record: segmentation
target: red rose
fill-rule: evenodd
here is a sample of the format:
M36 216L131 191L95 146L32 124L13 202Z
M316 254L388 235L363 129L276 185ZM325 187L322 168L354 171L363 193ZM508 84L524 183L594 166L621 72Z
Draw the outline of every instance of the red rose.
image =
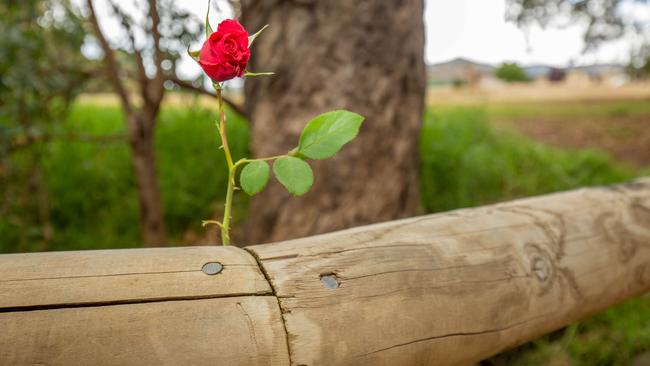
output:
M216 31L212 33L202 46L199 57L199 63L207 75L215 82L221 82L232 79L243 75L250 57L250 53L248 39L248 33L239 22L233 19L227 19L220 23Z

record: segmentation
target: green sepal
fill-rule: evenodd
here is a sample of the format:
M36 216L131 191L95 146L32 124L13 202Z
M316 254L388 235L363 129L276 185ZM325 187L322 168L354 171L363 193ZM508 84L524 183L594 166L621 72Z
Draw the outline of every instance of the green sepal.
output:
M209 14L210 12L211 0L208 0L208 7L206 13L205 22L206 40L208 39L213 32L213 30L209 22Z
M189 56L197 62L199 62L200 56L200 50L195 51L191 51L188 46L187 52Z
M257 73L248 71L245 71L244 76L247 77L266 76L275 75L275 73L273 72L261 72Z
M264 26L258 31L254 34L250 36L249 36L248 40L249 46L249 49L253 43L258 36L265 30L270 26L268 24Z

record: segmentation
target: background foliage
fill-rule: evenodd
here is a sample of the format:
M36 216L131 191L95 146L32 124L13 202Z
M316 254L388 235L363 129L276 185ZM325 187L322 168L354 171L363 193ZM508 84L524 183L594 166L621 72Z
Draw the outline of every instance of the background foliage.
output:
M515 63L503 63L495 72L496 77L507 82L524 82L529 81L529 79L525 72L520 66Z

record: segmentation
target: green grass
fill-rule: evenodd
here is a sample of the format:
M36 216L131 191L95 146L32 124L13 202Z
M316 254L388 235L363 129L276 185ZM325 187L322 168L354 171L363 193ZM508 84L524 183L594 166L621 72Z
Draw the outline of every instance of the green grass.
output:
M46 243L42 239L41 227L29 222L29 217L18 220L14 217L0 217L0 252L15 252L133 247L141 242L138 224L138 205L129 149L126 141L103 143L63 140L58 140L46 145L33 147L44 150L39 163L46 188L49 205L52 240ZM226 188L225 167L214 122L217 116L214 110L198 108L163 108L155 138L159 178L168 228L173 242L181 244L184 231L199 228L201 219L212 217L218 205L213 204L222 199ZM60 131L62 135L81 131L85 134L101 136L123 133L125 127L120 109L116 107L76 105ZM230 113L228 128L234 157L242 157L247 153L248 124L240 117ZM26 154L34 152L29 150L12 158L14 165L20 165ZM239 199L240 207L244 200Z
M584 102L546 103L541 102L539 103L530 102L524 103L497 103L481 106L488 114L492 118L499 118L510 119L526 117L568 118L575 117L605 118L620 117L629 117L645 115L650 115L650 103L646 100L631 100L629 101Z
M458 108L433 109L427 112L420 140L421 170L421 195L425 209L429 212L445 211L461 207L468 207L526 196L536 195L583 186L609 184L633 178L633 172L618 166L606 155L597 151L568 151L550 147L533 141L511 130L495 130L488 125L488 114L483 108Z

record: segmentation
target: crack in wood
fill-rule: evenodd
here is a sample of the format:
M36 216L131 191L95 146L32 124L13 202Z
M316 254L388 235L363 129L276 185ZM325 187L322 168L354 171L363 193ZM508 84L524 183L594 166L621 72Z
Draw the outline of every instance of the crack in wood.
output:
M502 264L498 262L484 262L486 263L470 264L455 266L435 268L413 269L404 269L391 271L379 272L358 276L351 277L347 277L343 275L338 275L338 277L346 281L376 276L406 272L433 272L450 270L454 270L466 268L480 267L485 266L493 266L496 264Z
M259 353L258 352L259 345L258 344L257 338L255 334L255 330L253 322L250 316L241 303L242 302L237 302L236 305L239 311L243 314L246 319L250 338L253 342L255 350L255 354Z
M402 343L379 349L359 355L355 356L357 358L365 357L377 353L413 344L435 340L461 336L470 336L488 334L501 332L524 325L530 322L546 317L552 314L548 313L503 327L480 331L462 332L457 332L417 339L412 341Z
M72 308L83 308L100 307L120 305L140 304L161 302L184 301L224 298L248 296L269 296L274 295L270 292L266 291L260 291L253 293L239 293L197 296L189 296L150 298L144 298L104 301L77 303L50 304L44 305L15 306L11 307L0 307L0 313L23 312L50 310Z
M31 278L18 279L4 280L0 280L0 282L16 282L27 281L50 280L64 280L68 279L89 278L114 277L124 276L143 275L166 274L180 273L201 272L200 268L197 270L189 270L171 271L145 272L123 273L108 274L86 275L75 276L53 277Z
M292 364L292 352L291 345L289 339L289 334L286 322L285 316L285 311L277 294L277 292L271 279L257 253L253 249L246 247L242 248L247 252L253 257L257 264L259 269L263 275L270 287L272 295L276 298L276 302L278 305L278 309L280 313L280 318L282 322L284 333L287 350L287 354L289 359L289 364ZM288 310L287 313L291 313Z

